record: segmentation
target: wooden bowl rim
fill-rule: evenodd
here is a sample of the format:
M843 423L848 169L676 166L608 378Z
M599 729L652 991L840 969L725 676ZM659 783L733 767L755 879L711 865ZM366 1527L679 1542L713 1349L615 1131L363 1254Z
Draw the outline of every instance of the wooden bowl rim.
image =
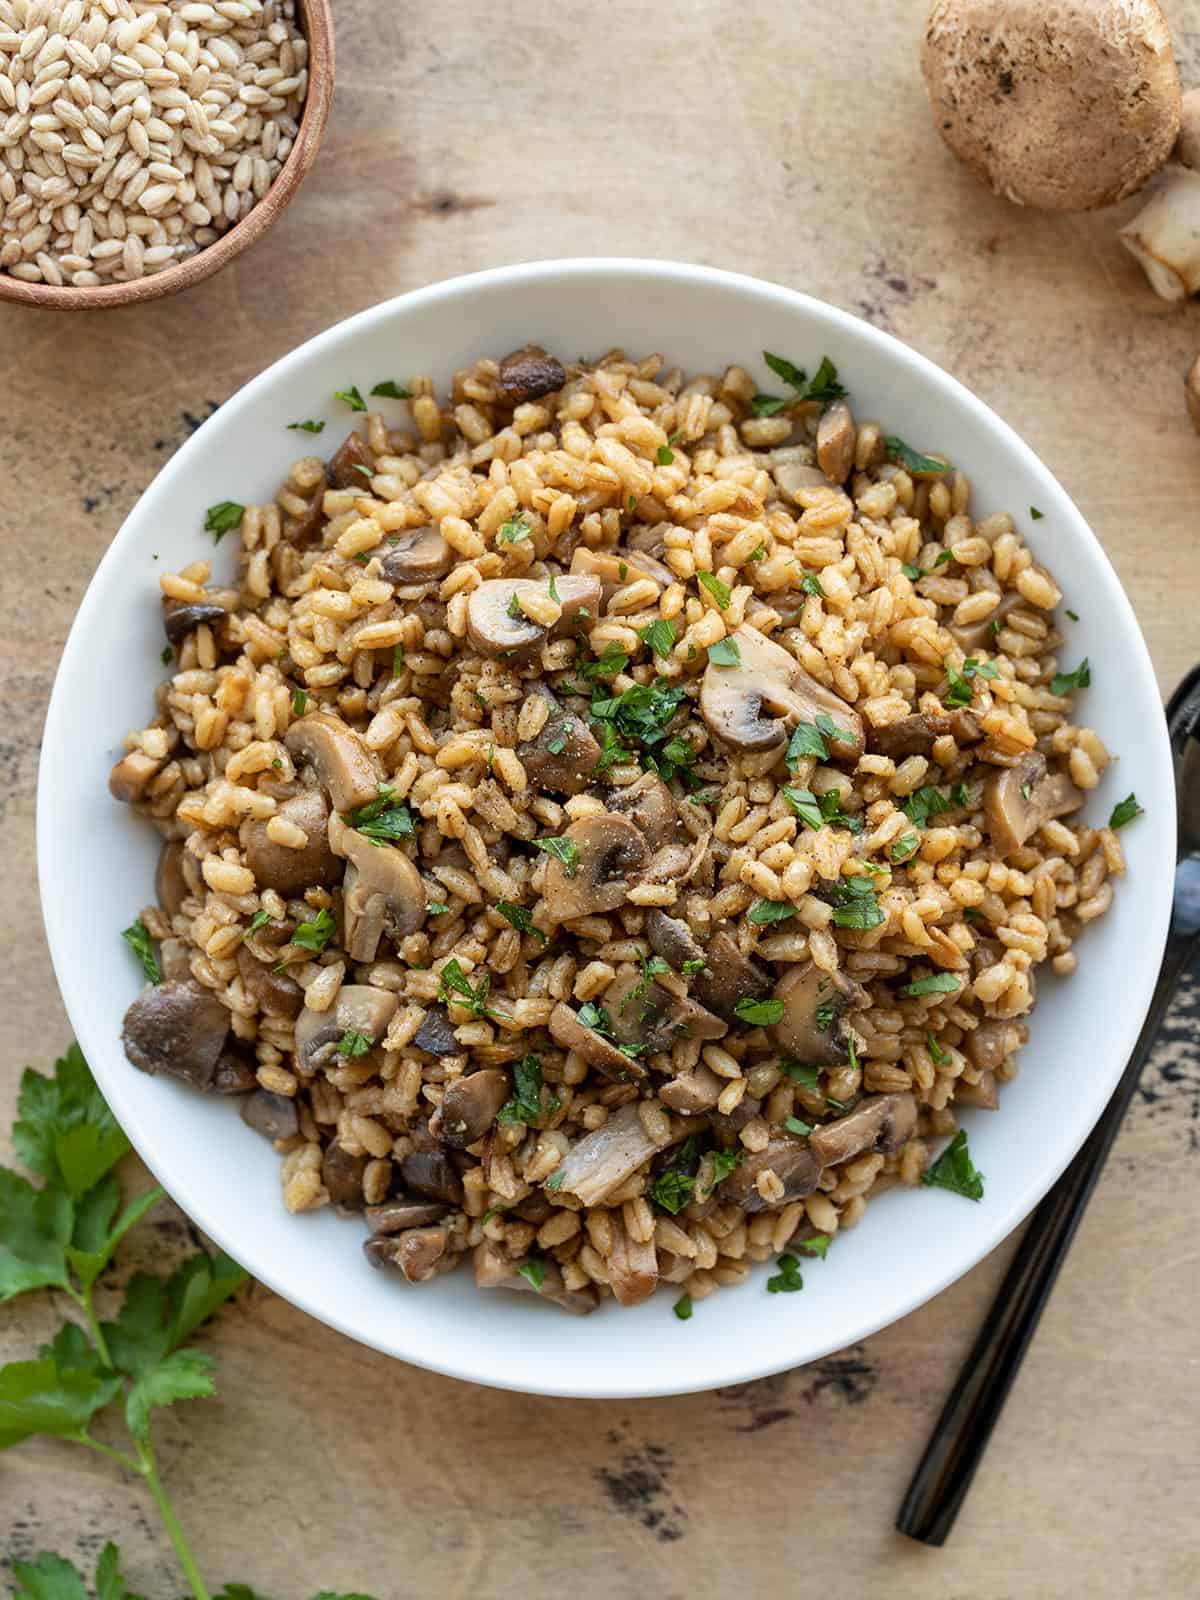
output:
M0 270L0 301L70 311L101 309L155 300L179 292L210 277L242 252L256 243L287 208L317 156L331 108L335 74L335 54L331 0L297 0L302 25L308 45L308 88L296 140L271 188L244 218L212 244L161 272L130 281L97 286L29 284Z

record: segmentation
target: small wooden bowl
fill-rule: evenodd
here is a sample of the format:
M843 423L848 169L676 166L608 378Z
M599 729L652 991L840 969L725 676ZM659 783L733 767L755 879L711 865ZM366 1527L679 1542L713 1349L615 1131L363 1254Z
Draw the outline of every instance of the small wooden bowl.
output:
M331 104L336 73L331 0L297 0L300 20L308 45L308 85L298 134L286 161L266 195L245 216L215 242L162 271L129 281L91 287L59 286L24 282L0 270L0 301L72 311L102 309L158 299L179 292L213 275L263 236L290 203L318 154Z

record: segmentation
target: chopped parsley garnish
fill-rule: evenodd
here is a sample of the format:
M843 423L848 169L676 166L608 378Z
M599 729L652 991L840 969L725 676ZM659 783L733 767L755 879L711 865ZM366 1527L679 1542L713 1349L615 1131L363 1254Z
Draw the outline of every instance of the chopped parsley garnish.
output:
M777 1265L780 1269L778 1273L768 1278L767 1289L770 1294L799 1292L804 1286L797 1258L789 1253L778 1257Z
M411 392L392 380L388 379L376 384L370 391L371 395L400 399L411 399Z
M122 931L121 937L131 949L141 965L145 978L154 985L162 982L162 970L155 955L151 937L141 917L137 917L129 927Z
M902 439L897 436L887 436L884 440L885 453L888 459L900 463L910 474L940 476L951 470L946 464L923 454L910 446Z
M580 1023L607 1038L613 1038L611 1018L604 1007L589 1001L582 1004L577 1014Z
M1109 821L1109 827L1115 830L1124 826L1145 812L1136 799L1136 795L1131 792L1126 798L1116 804L1111 813Z
M229 500L211 505L205 513L204 530L214 535L214 542L219 543L224 534L239 525L245 513L245 506Z
M361 1057L369 1053L374 1044L374 1038L355 1030L347 1030L341 1037L337 1046L337 1053L345 1057L352 1058Z
M920 840L916 833L906 833L891 845L889 854L893 862L901 862L909 858L919 846Z
M319 434L325 429L325 421L309 419L288 424L287 429L295 431L302 431L312 434Z
M731 636L720 640L708 647L707 658L709 663L721 667L735 667L741 665L740 649L736 641Z
M970 802L969 790L965 782L960 780L951 786L950 797L953 805L964 809L968 807Z
M756 393L750 403L753 414L757 417L768 417L776 415L787 407L795 403L794 398L781 397L764 393Z
M696 575L701 586L709 592L718 608L724 610L728 608L731 598L731 589L711 572L699 571Z
M643 643L648 645L654 654L665 659L669 656L674 645L676 636L673 624L669 619L659 618L647 626L638 630L638 637Z
M751 406L756 415L773 415L786 406L799 401L826 401L843 397L847 391L838 381L837 370L828 356L823 357L813 378L809 380L804 369L798 367L786 358L764 351L763 358L769 368L795 391L794 401L761 394L755 396Z
M334 392L334 398L345 403L353 412L365 412L368 408L356 385L352 385L345 390Z
M902 564L902 572L912 583L917 581L923 576L920 570L915 564L906 562Z
M385 842L409 836L414 832L415 824L407 805L395 799L395 792L389 785L381 785L376 800L346 815L345 820L349 826L376 842Z
M690 1320L693 1314L693 1303L690 1294L685 1293L673 1304L673 1311L676 1318L681 1321Z
M304 716L307 706L308 695L303 688L294 688L291 697L292 714L298 718Z
M704 957L690 959L684 960L680 969L682 976L689 977L695 975L703 970L706 963Z
M869 878L862 876L840 879L835 889L835 907L832 914L832 920L836 926L852 929L867 930L883 924L887 916L879 905L877 897Z
M930 1168L922 1174L922 1183L927 1186L941 1187L974 1201L982 1200L984 1190L984 1179L971 1160L965 1131L960 1130Z
M765 926L785 920L795 914L796 908L792 905L785 902L776 902L763 898L753 904L747 913L748 920L754 925Z
M933 564L935 570L940 567L949 564L954 558L952 550L948 549L943 549L936 557Z
M548 753L556 756L562 753L566 746L567 738L565 730L561 729L547 741L545 748Z
M762 354L766 365L790 387L801 392L807 383L807 375L804 369L800 368L785 358L764 350Z
M1082 688L1088 687L1091 682L1089 660L1085 657L1078 667L1072 672L1055 674L1052 678L1050 684L1051 693L1057 696L1064 696Z
M854 736L837 727L827 712L817 712L814 722L800 722L793 731L785 755L785 762L792 771L800 759L809 755L826 762L829 758L828 740L849 744L854 744Z
M452 957L441 970L437 992L437 999L448 1006L453 1003L464 1004L476 1017L485 1018L495 1016L486 1003L491 981L490 973L484 972L477 986L472 987L458 960Z
M785 1119L784 1126L788 1131L802 1137L810 1135L813 1127L795 1116L790 1116Z
M731 1150L715 1150L711 1152L712 1164L712 1179L705 1193L705 1198L741 1164L744 1157L744 1151L739 1147Z
M270 913L264 910L260 910L254 914L247 931L249 935L254 933L271 921Z
M645 762L668 782L678 768L689 765L694 758L692 747L681 739L668 737L668 727L685 698L685 688L657 677L648 685L636 684L618 696L593 698L591 709L593 728L602 744L601 771L627 752L625 745L641 745Z
M1065 608L1065 615L1073 621L1079 621L1079 614L1070 608Z
M519 1264L516 1269L519 1275L525 1278L536 1291L540 1293L546 1274L546 1263L541 1259L529 1258Z
M669 465L673 463L675 459L673 450L667 445L663 445L658 447L656 451L656 459L659 464L664 465Z
M393 679L398 678L404 666L405 654L403 646L398 644L394 647L392 662L391 675Z
M637 498L632 492L628 497L628 508L631 512L636 508Z
M524 615L520 603L518 595L514 592L510 597L506 610L506 614L514 620L521 620Z
M764 999L744 998L735 1003L735 1014L739 1019L753 1026L770 1026L780 1021L784 1013L784 1002L776 999Z
M758 561L764 558L766 551L765 543L760 543L751 553L747 559L750 561Z
M351 463L350 468L360 474L369 482L374 475L372 468L362 463ZM365 552L360 552L354 559L361 560L364 564L368 558Z
M938 1066L943 1065L948 1058L947 1054L938 1044L932 1032L927 1032L926 1037L927 1050L933 1063Z
M293 944L314 954L322 952L335 931L335 921L327 908L321 908L315 919L301 923L294 930L291 940Z
M696 1182L696 1176L699 1159L695 1137L691 1136L680 1146L673 1164L659 1175L649 1193L654 1203L672 1215L677 1215L691 1199Z
M616 643L608 643L600 657L583 663L580 667L580 672L587 680L592 681L599 679L608 680L614 677L625 668L629 661L629 656Z
M520 1121L529 1124L536 1123L540 1116L540 1099L543 1082L540 1061L536 1055L528 1054L514 1066L514 1084L513 1093L497 1115L497 1124L505 1125Z
M169 645L163 647L161 654L161 660L164 665L168 664L174 659L174 652L171 646Z
M962 986L962 980L948 972L941 972L917 980L904 986L899 991L899 995L907 997L916 997L933 994L949 994L958 993Z
M973 697L973 690L969 680L977 677L991 680L998 676L998 668L994 662L982 662L972 656L964 660L961 674L948 659L943 662L950 688L943 700L947 707L969 706Z
M1044 514L1037 508L1031 505L1030 508L1030 515L1033 520L1041 520Z
M823 1260L826 1259L832 1236L822 1233L818 1233L809 1238L795 1241L798 1248L802 1249L806 1254L814 1255Z
M951 805L939 791L932 786L926 785L916 790L901 801L901 808L911 821L919 827L923 827L927 824L929 817L951 809Z
M805 573L802 578L800 587L804 593L817 597L825 597L825 592L819 579L813 574Z
M502 543L513 544L530 537L532 530L531 525L522 513L505 521L498 530L495 540L498 544Z
M788 806L798 816L805 826L815 831L821 828L825 821L819 801L811 791L783 785L781 792Z
M448 912L449 907L446 903L430 901L426 906L426 914L433 917L441 916Z
M820 1069L816 1066L805 1064L792 1060L780 1060L780 1069L793 1081L814 1092L818 1092ZM828 1019L822 1023L819 1016L820 1008L816 1019L817 1027L825 1032L833 1021L833 1008L830 1006Z
M556 1192L561 1189L564 1177L564 1173L560 1170L553 1173L545 1182L544 1188L553 1192Z
M534 841L536 848L559 862L563 867L565 877L574 878L578 871L578 847L571 841L564 838L548 837Z

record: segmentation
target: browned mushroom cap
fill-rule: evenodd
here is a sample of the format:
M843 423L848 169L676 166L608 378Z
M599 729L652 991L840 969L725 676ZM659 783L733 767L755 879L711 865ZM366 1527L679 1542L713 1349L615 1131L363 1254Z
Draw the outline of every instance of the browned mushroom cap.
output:
M450 1057L463 1054L465 1049L457 1040L453 1027L442 1012L428 1011L413 1037L412 1042L418 1049L438 1057Z
M126 1011L121 1037L127 1057L134 1066L147 1073L165 1073L181 1078L204 1091L214 1091L218 1064L229 1032L230 1014L218 999L194 980L167 982L145 989Z
M140 800L147 785L160 769L162 762L137 749L123 756L112 768L109 777L109 790L113 798L127 804L132 804Z
M830 760L855 761L863 750L862 720L841 698L812 678L787 650L747 624L731 635L741 658L738 666L724 667L710 661L703 676L700 698L701 715L713 734L727 744L741 750L765 750L783 742L790 728L801 722L814 722L817 715L824 712L844 738L828 737Z
M445 1151L436 1148L412 1150L400 1161L400 1173L405 1187L423 1198L455 1206L462 1204L464 1193L461 1178Z
M341 489L352 489L364 494L368 490L370 478L376 472L374 458L365 440L356 432L351 432L339 447L328 463L328 475L334 486ZM358 469L365 468L365 472Z
M369 985L345 985L339 990L336 1004L327 1011L315 1011L306 1006L298 1017L294 1034L296 1055L301 1065L310 1072L328 1064L338 1052L339 1041L348 1033L358 1034L371 1041L372 1047L378 1047L398 1006L398 997L391 992Z
M564 1049L574 1051L604 1076L616 1082L629 1082L645 1079L646 1069L632 1056L627 1055L595 1029L586 1025L572 1008L562 1001L555 1005L549 1020L549 1030L554 1040Z
M168 840L163 844L156 867L155 880L155 892L158 903L170 918L176 916L191 891L184 873L184 846L180 840Z
M227 614L221 606L204 603L166 605L164 612L164 630L167 640L177 649L189 634L202 624L211 624L223 623Z
M632 785L610 791L607 800L608 811L627 817L643 837L651 852L677 839L679 832L677 807L669 788L657 774L646 771Z
M837 399L826 405L818 424L816 443L817 458L820 469L831 482L840 485L844 483L854 463L857 432L852 412L845 399Z
M1075 811L1083 804L1084 797L1065 773L1048 773L1045 755L1033 750L1014 767L996 770L985 783L983 803L986 827L993 844L1003 857L1018 849L1047 821Z
M598 615L602 587L597 579L584 576L560 576L554 581L561 612L557 621L547 629L533 621L520 610L519 602L522 596L546 599L546 582L528 579L506 578L485 580L470 595L467 605L467 631L470 644L481 656L527 661L545 641L569 632L577 615L586 610L593 618Z
M626 1228L620 1210L610 1213L611 1233L611 1247L606 1262L610 1286L619 1304L627 1307L641 1303L653 1293L658 1281L657 1255L653 1236L646 1243L635 1240Z
M362 1185L367 1161L366 1153L352 1154L336 1138L324 1149L321 1167L321 1181L334 1205L347 1210L363 1210L365 1203Z
M771 1208L788 1204L814 1192L819 1182L820 1167L807 1141L789 1136L772 1137L763 1150L745 1155L741 1163L721 1184L721 1195L724 1203L738 1206L749 1215L769 1207L756 1185L760 1175L770 1169L784 1185L784 1195L770 1203Z
M273 966L258 960L244 943L237 949L237 963L243 986L262 1011L269 1016L297 1018L304 1004L304 994L299 985L285 973L276 972Z
M565 862L553 856L548 861L543 882L543 900L548 917L558 924L584 915L603 914L621 907L648 856L646 841L631 821L610 811L580 818L569 825L561 837L575 850L572 858Z
M770 978L760 965L742 953L732 934L720 929L708 942L704 953L707 959L705 968L691 980L691 990L705 1007L730 1022L736 1021L736 1006L740 1000L763 996L771 986Z
M801 491L816 488L828 488L829 482L824 473L816 466L798 461L787 461L775 465L772 470L777 484L784 495L795 503L799 503L798 498Z
M1002 1066L1012 1050L1013 1031L1010 1023L1003 1020L986 1019L967 1035L962 1044L962 1050L974 1066L982 1070L993 1072ZM961 1086L961 1079L956 1089Z
M604 1005L611 1019L613 1035L620 1043L644 1045L651 1053L667 1049L678 1039L716 1040L729 1032L727 1024L690 998L677 995L653 978L649 980L635 971L617 977L604 993Z
M977 1084L971 1084L961 1077L956 1080L954 1100L956 1105L962 1104L981 1109L994 1110L998 1109L999 1099L996 1076L992 1070L983 1070Z
M453 1082L446 1087L441 1106L440 1136L445 1144L455 1149L463 1149L479 1140L492 1125L509 1092L509 1080L506 1072L493 1068L485 1068Z
M599 580L603 588L605 602L619 589L640 579L650 579L663 589L677 581L674 574L655 557L644 550L630 550L594 551L579 545L572 556L571 574L593 576Z
M660 1088L657 1096L668 1108L681 1114L693 1115L714 1109L726 1083L701 1062L690 1072L681 1074Z
M600 747L583 720L573 712L563 709L545 687L538 684L534 691L550 701L550 715L537 737L517 745L517 755L533 788L544 791L574 795L586 788L600 757Z
M410 1228L426 1226L441 1220L448 1208L442 1203L403 1198L386 1201L380 1204L367 1206L365 1213L366 1220L373 1233L381 1235L395 1234Z
M403 938L421 926L426 918L426 890L414 863L397 847L379 843L344 825L338 817L331 822L330 836L334 849L349 861L343 880L343 902L346 949L354 961L370 961L375 958L380 940L390 918L396 938Z
M704 951L693 935L687 923L671 916L659 908L652 908L647 915L645 925L646 937L653 951L679 972L686 962L705 961Z
M813 1065L831 1065L848 1060L848 1035L843 1015L848 1008L865 1006L867 997L861 986L841 973L829 974L810 961L788 969L776 984L774 996L785 1004L784 1016L770 1030L779 1049L794 1059Z
M918 713L904 717L884 727L868 729L868 745L872 750L898 761L915 754L928 755L937 738L950 734L961 747L979 743L983 735L977 719L969 710L956 709L948 713Z
M363 1247L367 1260L376 1268L396 1267L408 1282L415 1283L427 1281L454 1264L453 1260L447 1261L446 1254L449 1244L449 1231L445 1226L435 1225L407 1230L396 1237L373 1237L365 1241Z
M1000 597L998 604L987 616L973 623L948 627L948 632L965 654L989 646L994 649L996 634L1011 611L1019 607L1023 600L1017 591L1008 591Z
M218 1059L209 1091L221 1095L243 1095L257 1087L256 1061L248 1048L235 1041L223 1049Z
M381 562L381 575L387 581L397 584L420 583L440 579L449 571L454 561L454 551L447 541L431 525L408 530L388 538L388 549Z
M915 1133L917 1121L916 1103L910 1092L867 1097L848 1115L814 1129L809 1138L810 1149L822 1167L840 1164L866 1151L896 1154Z
M240 837L248 864L260 886L272 888L288 898L314 886L330 886L338 880L342 869L330 846L328 834L329 808L323 791L315 789L306 789L284 801L278 808L278 815L301 829L309 842L298 849L278 844L268 835L266 819L248 819L241 825Z
M358 735L340 718L327 712L312 712L292 724L285 736L285 744L291 753L311 763L337 812L349 812L369 804L377 798L380 785L378 776L366 749Z
M531 343L509 353L500 361L499 372L502 397L507 402L514 405L541 397L562 387L566 380L565 370L559 361L537 344Z
M299 1118L296 1103L294 1099L259 1088L245 1098L242 1103L240 1112L242 1120L249 1126L270 1140L289 1139L299 1132Z
M529 1258L513 1262L491 1240L485 1239L476 1247L473 1258L476 1289L507 1289L534 1293L576 1315L584 1315L594 1310L597 1304L596 1292L590 1288L576 1291L566 1289L560 1268L553 1260L543 1260L536 1263L542 1270L527 1276L518 1269L529 1264ZM535 1280L540 1277L540 1286Z
M649 1136L641 1120L636 1103L629 1103L612 1112L605 1124L582 1138L571 1148L554 1173L558 1192L574 1194L585 1206L597 1205L661 1149L673 1141L676 1135L659 1142Z

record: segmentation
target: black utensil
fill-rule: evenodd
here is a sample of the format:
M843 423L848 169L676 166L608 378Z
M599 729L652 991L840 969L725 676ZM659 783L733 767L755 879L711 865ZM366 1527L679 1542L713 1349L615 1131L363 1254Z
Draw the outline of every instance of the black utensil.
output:
M896 1525L900 1532L931 1545L944 1544L973 1478L1139 1080L1179 980L1200 942L1200 665L1178 686L1167 707L1168 730L1175 759L1178 823L1177 863L1172 914L1163 960L1147 1016L1127 1066L1101 1118L1069 1166L1036 1209L969 1356L938 1421L900 1509Z

